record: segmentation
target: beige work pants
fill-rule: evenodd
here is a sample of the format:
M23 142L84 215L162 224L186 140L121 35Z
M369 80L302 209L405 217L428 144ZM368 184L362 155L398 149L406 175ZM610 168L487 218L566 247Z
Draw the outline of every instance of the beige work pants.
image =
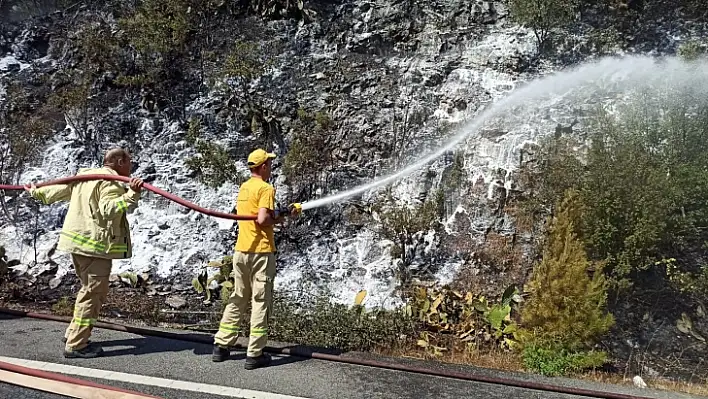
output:
M219 330L215 336L215 344L224 347L234 346L240 333L240 325L246 313L249 302L251 302L250 335L247 356L255 357L260 355L267 342L268 320L271 312L273 292L273 283L275 275L275 253L244 253L238 251L234 253L233 262L234 289L229 299L220 323Z
M72 260L78 277L81 283L81 288L76 299L73 319L66 331L65 336L67 340L65 347L67 351L82 349L86 347L94 325L100 313L101 306L106 300L109 289L109 278L112 266L112 260L72 254Z

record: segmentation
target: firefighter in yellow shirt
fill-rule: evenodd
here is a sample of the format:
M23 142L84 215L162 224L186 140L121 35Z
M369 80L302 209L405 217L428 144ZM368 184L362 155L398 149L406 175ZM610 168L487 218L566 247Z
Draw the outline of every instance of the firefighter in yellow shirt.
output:
M276 154L268 153L262 149L257 149L248 156L248 163L251 173L251 178L240 186L236 203L236 214L257 215L257 220L238 221L238 234L233 261L234 288L224 311L219 328L214 340L213 361L218 362L226 360L230 354L229 347L235 346L240 330L240 323L246 312L249 302L251 302L250 335L245 366L248 370L268 365L271 359L263 350L267 342L268 324L272 303L273 285L276 270L275 263L275 247L273 225L283 222L286 215L276 215L275 204L275 188L267 182L271 174L272 160ZM299 212L298 208L293 208L290 212L291 216L296 216Z

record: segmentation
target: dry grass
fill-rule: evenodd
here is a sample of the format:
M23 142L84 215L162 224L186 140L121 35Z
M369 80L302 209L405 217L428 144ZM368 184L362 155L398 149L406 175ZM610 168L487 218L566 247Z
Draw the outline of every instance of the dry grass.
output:
M642 377L649 388L683 393L702 396L708 396L708 385L704 384L684 382L685 381L676 381L660 378L654 378ZM627 385L633 385L632 379L616 374L611 374L594 371L577 376L577 378L610 384Z
M421 349L408 347L410 348L398 348L394 349L382 348L373 351L376 353L386 356L401 357L425 360L433 360L451 364L470 365L483 368L508 371L524 371L519 355L512 352L502 351L490 351L486 352L476 351L454 350L446 352L441 356L435 356Z
M504 351L492 351L484 353L479 351L466 351L462 350L446 352L441 356L433 356L420 348L391 349L387 348L375 350L375 353L387 356L400 357L424 360L432 360L444 363L467 365L489 369L519 372L525 372L520 356L516 353ZM708 396L708 385L704 384L683 382L659 378L643 378L649 388L701 396ZM613 374L596 371L591 371L573 377L583 380L618 385L633 386L632 378L626 378L619 374Z

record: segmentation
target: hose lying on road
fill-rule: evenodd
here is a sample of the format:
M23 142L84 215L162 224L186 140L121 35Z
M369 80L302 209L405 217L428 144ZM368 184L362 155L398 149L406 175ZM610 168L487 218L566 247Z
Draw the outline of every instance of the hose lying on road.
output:
M92 388L117 392L123 394L119 397L125 397L129 395L132 398L157 399L164 399L159 397L144 394L107 385L99 384L84 380L74 378L55 373L45 371L21 366L5 362L0 361L0 369L9 372L53 381ZM97 396L102 393L97 392L95 397L104 397L107 395ZM17 381L6 381L14 385ZM24 385L30 388L40 389L41 388ZM44 387L40 390L48 390L52 388ZM5 381L2 377L0 381ZM51 392L57 393L55 390Z
M479 382L550 392L554 392L589 397L609 399L653 399L648 397L565 386L555 385L525 380L485 375L478 373L467 373L426 368L378 361L374 360L353 358L304 350L296 348L278 348L266 347L264 351L271 353L323 360L356 365L373 367L440 377ZM95 327L147 336L151 336L210 345L214 343L211 335L191 333L187 334L110 323L98 322ZM71 322L71 318L47 314L21 311L4 308L0 308L0 313L16 316L56 321L67 323Z
M256 215L239 215L207 209L185 200L175 195L146 183L142 186L146 189L196 211L208 215L221 218L236 220L256 220ZM68 183L80 181L101 180L107 180L120 181L129 183L131 178L117 175L95 174L82 175L67 177L34 184L38 187ZM0 190L24 190L24 187L20 185L0 185Z

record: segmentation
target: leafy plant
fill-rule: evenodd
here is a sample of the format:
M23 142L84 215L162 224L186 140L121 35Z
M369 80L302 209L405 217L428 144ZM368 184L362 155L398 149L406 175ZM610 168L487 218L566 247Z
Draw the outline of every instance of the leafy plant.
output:
M364 351L379 348L396 348L406 345L415 335L415 322L401 310L368 309L357 303L365 297L363 292L358 295L353 306L331 303L331 296L326 292L319 293L312 299L301 298L276 292L274 296L274 303L269 334L274 339L281 341L349 351L354 350Z
M446 286L437 288L432 287L416 286L413 290L405 309L407 315L416 319L422 324L423 329L418 340L418 345L439 355L445 350L444 345L435 344L442 335L450 335L470 349L475 349L485 345L506 348L516 348L518 344L519 330L515 322L511 319L512 305L520 301L520 297L513 286L506 290L499 303L491 303L483 296L475 296L472 292L463 293L452 290Z
M422 203L413 207L409 207L405 205L397 205L385 207L383 203L378 204L373 207L375 212L379 213L381 222L380 229L380 234L385 238L392 241L394 244L391 249L391 257L401 259L401 267L405 268L411 261L408 256L408 248L412 241L413 237L417 232L426 231L432 228L444 212L444 200L442 191L438 190ZM403 283L407 278L403 269L401 277Z
M335 137L333 131L336 127L330 115L322 110L313 114L301 108L297 112L297 119L294 125L295 134L283 162L285 176L295 187L299 187L300 196L310 198L317 189L327 189L330 174L329 169L334 164L333 151L333 141Z
M692 61L700 58L706 55L707 50L707 43L700 41L687 41L679 46L677 53L680 57L688 61Z
M207 267L192 280L192 287L199 293L204 294L207 302L211 302L213 294L219 290L223 308L233 289L233 283L231 278L231 274L233 269L233 256L226 256L218 261L213 261L208 263ZM207 268L218 268L220 271L209 277Z
M52 312L57 315L62 316L69 316L73 315L74 307L74 303L66 296L61 297L52 307Z

